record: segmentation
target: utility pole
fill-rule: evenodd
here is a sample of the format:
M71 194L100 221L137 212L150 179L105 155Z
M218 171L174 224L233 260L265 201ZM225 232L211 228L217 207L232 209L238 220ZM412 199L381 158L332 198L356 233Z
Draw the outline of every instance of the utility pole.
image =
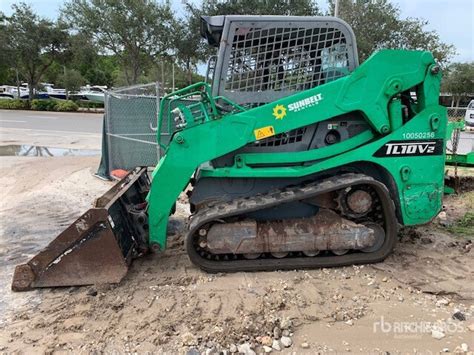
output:
M161 85L163 90L163 94L167 93L166 92L166 90L164 75L164 62L163 58L160 58L161 62Z
M172 71L172 92L176 91L175 90L175 67L174 60L173 58Z
M334 13L334 17L338 17L339 7L339 0L335 0L335 6Z
M18 69L15 65L16 78L17 90L17 99L20 99L20 85Z

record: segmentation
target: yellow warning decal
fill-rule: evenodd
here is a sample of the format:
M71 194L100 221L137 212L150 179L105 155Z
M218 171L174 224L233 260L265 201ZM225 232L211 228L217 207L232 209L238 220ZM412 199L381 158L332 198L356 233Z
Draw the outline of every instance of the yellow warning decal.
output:
M273 126L267 126L254 130L255 137L258 141L259 140L275 135L275 132Z

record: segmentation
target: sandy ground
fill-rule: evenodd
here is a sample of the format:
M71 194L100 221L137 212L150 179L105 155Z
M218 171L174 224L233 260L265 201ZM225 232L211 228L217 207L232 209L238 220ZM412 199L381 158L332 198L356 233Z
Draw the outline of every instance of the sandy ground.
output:
M98 164L98 157L65 157L45 158L1 157L0 184L2 191L0 210L0 352L12 353L57 352L87 353L94 351L115 352L212 354L239 351L247 354L268 352L279 353L270 346L282 348L282 353L346 352L367 353L463 352L474 349L474 267L471 246L473 232L457 235L441 224L453 224L474 208L474 191L445 198L446 217L421 227L403 230L394 254L383 263L364 266L299 271L222 274L212 275L204 273L191 264L185 253L181 233L170 236L169 248L163 253L136 260L122 284L37 290L25 293L12 293L9 289L14 265L26 261L44 246L89 206L92 200L112 185L91 176ZM184 226L186 205L179 204L176 220Z

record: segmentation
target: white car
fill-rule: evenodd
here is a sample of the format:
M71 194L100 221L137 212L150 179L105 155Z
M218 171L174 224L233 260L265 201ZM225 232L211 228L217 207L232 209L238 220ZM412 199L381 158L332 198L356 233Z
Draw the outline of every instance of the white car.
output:
M474 100L471 100L469 104L466 109L465 118L465 125L468 127L474 127Z

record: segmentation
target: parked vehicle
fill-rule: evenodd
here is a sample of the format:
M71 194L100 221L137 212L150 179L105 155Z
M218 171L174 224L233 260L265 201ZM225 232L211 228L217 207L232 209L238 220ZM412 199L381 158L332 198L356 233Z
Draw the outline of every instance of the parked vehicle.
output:
M89 86L84 90L80 90L82 91L78 93L87 98L87 100L94 102L104 103L105 99L105 94L107 87L105 86Z
M46 91L47 95L51 98L61 100L66 100L67 98L67 92L65 89L55 88L54 89L54 84L48 83L41 83L41 84L44 88Z
M93 86L88 85L81 87L81 91L69 93L69 98L73 100L86 100L99 103L104 103L105 99L105 93L107 90L107 86L101 86L97 85ZM66 89L59 88L55 88L53 83L40 83L40 89L34 91L35 93L34 98L39 99L48 99L50 98L60 100L66 100L68 97ZM19 87L8 85L0 85L0 99L29 99L29 88L27 83L22 83Z
M27 83L22 83L20 87L20 99L29 99L29 87ZM37 99L48 99L49 97L48 93L43 91L35 90L34 91L34 98Z
M0 86L0 99L10 99L10 100L14 98L13 92L12 94L8 89L9 87L5 85L1 85L3 86Z
M474 127L474 100L471 100L466 109L465 118L465 122L466 126L473 127Z
M24 95L28 96L28 89L23 86L20 86L19 89L20 91L18 95L18 88L15 86L7 85L3 85L1 86L0 87L0 99L15 99L22 98Z

